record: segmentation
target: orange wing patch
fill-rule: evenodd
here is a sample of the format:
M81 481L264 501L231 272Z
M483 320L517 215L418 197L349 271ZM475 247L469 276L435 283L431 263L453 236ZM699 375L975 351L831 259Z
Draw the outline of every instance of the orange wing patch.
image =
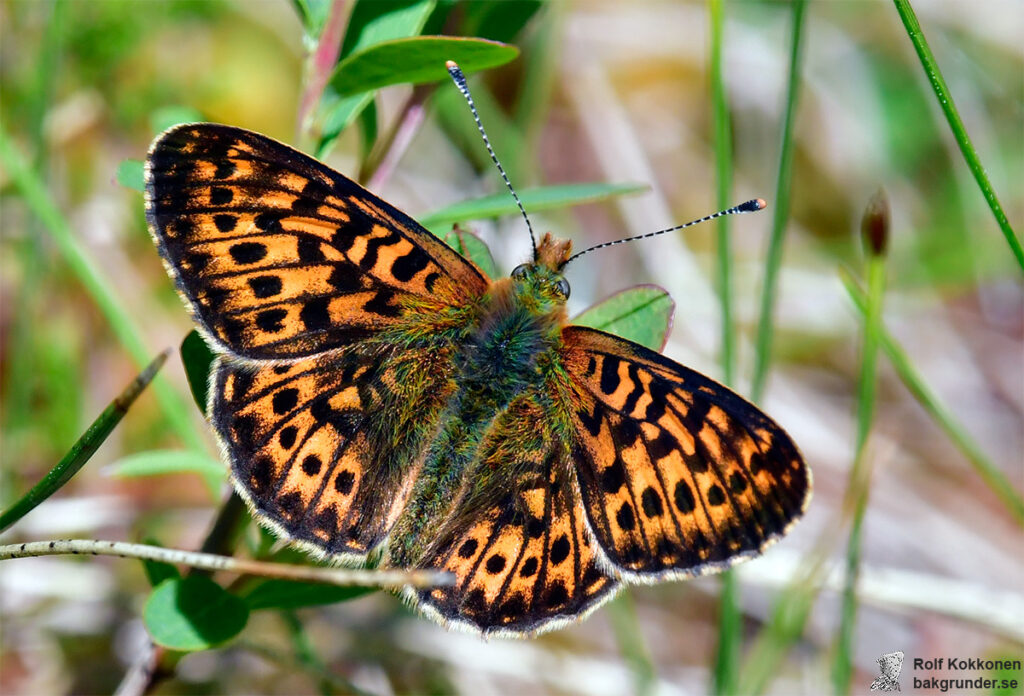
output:
M552 624L581 618L613 595L619 584L602 570L567 471L567 462L551 456L534 487L521 489L516 496L482 511L458 510L451 516L455 521L431 548L418 565L451 571L457 579L454 587L429 590L410 595L419 606L442 621L488 634L522 635L542 630Z
M754 554L786 531L803 510L810 493L810 474L788 435L758 409L724 387L653 352L603 332L569 326L563 331L565 364L574 382L578 439L572 448L582 497L591 525L610 563L642 580L675 574L695 575L730 564L734 558Z
M419 298L441 307L464 308L485 292L488 282L480 272L412 219L319 162L266 137L226 126L187 123L163 134L151 148L147 169L147 218L158 247L195 317L225 349L245 358L272 359L301 357L348 345L401 322L405 308Z

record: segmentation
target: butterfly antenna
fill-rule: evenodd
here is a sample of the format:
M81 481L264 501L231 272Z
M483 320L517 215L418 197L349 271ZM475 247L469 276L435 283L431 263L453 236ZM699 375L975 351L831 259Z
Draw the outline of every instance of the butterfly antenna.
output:
M694 226L717 218L729 215L754 212L764 209L767 204L763 199L753 199L735 206L680 225L654 232L603 243L588 248L573 255L565 262L564 266L583 255L598 249L648 238Z
M525 210L506 173L494 151L480 119L473 99L470 93L465 76L457 64L453 61L446 61L446 67L461 94L467 102L490 157L496 166L505 184L512 195L526 223L530 235L534 261L537 261L537 246L532 226Z

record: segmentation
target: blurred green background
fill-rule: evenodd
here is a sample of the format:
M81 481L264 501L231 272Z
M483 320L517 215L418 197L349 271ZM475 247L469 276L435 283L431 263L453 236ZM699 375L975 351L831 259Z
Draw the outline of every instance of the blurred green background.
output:
M781 543L737 572L743 670L784 583L809 567L813 545L849 520L842 504L853 460L863 321L838 280L841 266L862 277L861 215L872 193L884 189L892 209L884 320L924 382L1017 492L1024 488L1024 298L1021 272L957 146L892 2L813 1L806 9L795 116L785 245L773 322L775 341L762 406L794 436L814 473L815 495L805 519ZM297 121L312 75L310 57L327 2L166 2L9 0L0 4L0 125L19 154L138 332L147 355L178 345L192 327L146 231L141 194L116 182L123 160L142 160L155 132L184 113L248 128L316 152L325 120ZM492 140L517 188L588 181L646 184L646 193L531 216L534 228L572 239L577 248L680 223L718 209L708 2L510 2L439 2L423 31L503 39L522 49L518 60L470 79ZM721 582L714 577L642 588L581 623L530 641L489 640L445 632L382 591L336 605L288 612L256 612L239 639L217 650L188 654L156 688L156 693L700 693L713 689ZM858 620L851 650L854 693L867 692L881 653L905 650L904 678L947 675L911 670L913 656L1024 657L1024 534L1014 515L880 355L874 424L864 457L873 470L864 528ZM0 252L1 504L5 508L47 472L139 369L5 161L0 168ZM0 564L0 693L111 693L147 644L139 617L149 586L138 561L49 557ZM769 198L769 211L731 221L737 389L750 394L764 265L776 194L794 15L790 2L725 2L721 76L731 108L732 201ZM198 448L213 462L217 448L198 411L174 426L151 388L75 480L1 537L1 543L60 538L157 539L166 546L199 548L219 502L193 472L144 477L116 476L118 463L141 452ZM912 3L1010 224L1019 231L1024 217L1024 14L1016 1L921 0ZM375 135L380 160L369 187L414 217L461 200L502 190L466 108L449 84L432 93L401 85L379 90L373 111L325 146L328 163L352 177L367 169L367 148ZM572 313L637 282L661 284L676 300L676 321L665 354L721 380L716 228L707 226L589 255L569 271ZM825 693L836 649L846 532L828 554L829 577L792 647L772 669L768 693ZM529 247L521 218L470 224L489 245L504 274L524 259ZM178 355L163 369L165 397L192 406ZM409 103L424 105L423 120L409 119Z

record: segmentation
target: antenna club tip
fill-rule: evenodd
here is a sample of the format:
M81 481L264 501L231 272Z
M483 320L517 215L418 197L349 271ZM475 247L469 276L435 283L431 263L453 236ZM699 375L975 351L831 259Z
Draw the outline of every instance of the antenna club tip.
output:
M764 209L767 205L766 200L758 198L749 200L737 206L734 210L741 213L754 212Z
M456 62L451 60L445 62L446 69L450 71L459 69L459 68Z

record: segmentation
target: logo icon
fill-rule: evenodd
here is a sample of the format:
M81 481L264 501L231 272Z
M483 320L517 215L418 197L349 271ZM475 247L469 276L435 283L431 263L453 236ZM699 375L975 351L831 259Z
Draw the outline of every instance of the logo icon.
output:
M874 680L870 688L873 691L881 691L886 692L901 691L899 681L899 677L902 667L905 652L899 651L883 654L877 661L882 674Z

